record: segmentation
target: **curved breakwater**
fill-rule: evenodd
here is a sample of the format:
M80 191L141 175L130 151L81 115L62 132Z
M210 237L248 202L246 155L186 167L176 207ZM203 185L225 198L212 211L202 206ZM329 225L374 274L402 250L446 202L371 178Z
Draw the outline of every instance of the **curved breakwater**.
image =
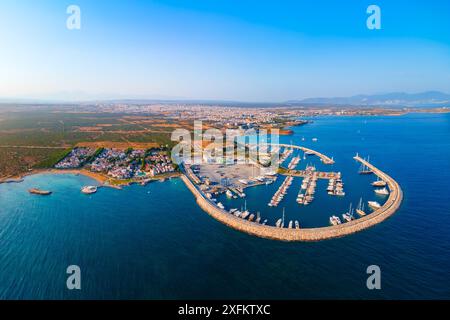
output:
M264 225L239 218L218 207L204 196L198 188L191 182L189 178L184 175L180 176L188 188L194 195L200 207L215 219L232 228L259 237L283 241L316 241L340 237L360 231L375 225L383 221L395 213L400 206L403 196L402 191L399 185L394 179L371 164L357 156L354 159L364 164L372 170L374 174L387 183L390 190L389 196L386 202L380 208L369 214L361 218L334 226L298 229L280 228L273 226Z

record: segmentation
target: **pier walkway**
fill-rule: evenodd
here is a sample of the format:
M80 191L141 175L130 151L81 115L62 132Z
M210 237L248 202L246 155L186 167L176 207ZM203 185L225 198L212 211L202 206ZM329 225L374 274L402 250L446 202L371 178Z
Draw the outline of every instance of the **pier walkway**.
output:
M305 152L311 153L317 156L321 159L324 164L333 164L335 163L333 159L321 153L311 149L304 147L295 146L293 147L301 150ZM287 144L286 146L288 146Z
M333 159L319 152L305 147L288 144L275 144L267 143L267 145L277 146L281 147L297 149L297 150L301 150L305 152L313 154L317 156L321 159L324 164L334 164L335 162ZM256 144L246 144L246 146L253 146Z
M340 178L340 173L335 172L331 172L313 171L313 172L305 170L286 170L285 172L281 172L280 174L286 176L301 177L305 177L313 175L320 179L328 179L326 180Z
M394 179L371 164L357 156L354 159L368 166L377 176L388 184L390 190L390 194L385 204L375 211L361 218L334 226L315 228L296 229L282 228L278 228L274 226L264 225L239 218L218 207L211 201L205 197L186 175L180 176L188 188L194 195L201 208L214 218L228 226L240 231L259 237L283 241L316 241L340 237L360 231L375 225L383 221L396 212L400 206L403 196L402 191L399 185Z

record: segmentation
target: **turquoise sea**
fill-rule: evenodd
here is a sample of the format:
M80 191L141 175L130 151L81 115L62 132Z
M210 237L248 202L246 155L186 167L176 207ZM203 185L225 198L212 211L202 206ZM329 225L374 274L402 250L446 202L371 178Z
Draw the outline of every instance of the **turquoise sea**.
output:
M122 189L101 188L98 193L88 196L80 193L81 186L96 183L84 176L40 174L26 177L24 183L0 184L0 299L197 299L233 298L282 299L348 298L361 299L450 299L450 203L448 196L450 189L450 114L412 114L392 117L315 117L312 123L294 128L294 135L281 137L282 142L304 145L334 157L336 165L326 167L312 157L300 161L299 169L312 162L321 170L342 172L346 195L342 198L332 198L326 194L326 182L318 182L316 198L308 207L300 207L295 202L301 180L295 179L284 201L276 208L268 208L267 204L282 179L271 185L247 189L247 208L253 212L259 211L272 225L285 207L286 219L299 220L303 227L327 226L330 214L342 215L351 203L356 205L361 195L366 200L377 200L370 183L375 177L357 175L359 165L351 158L358 152L399 182L404 192L404 201L399 211L383 223L359 233L342 238L312 243L286 243L257 238L232 230L213 219L198 207L191 193L179 179L152 183L144 187L136 185ZM366 267L375 264L381 267L382 290L368 290L366 286ZM74 264L81 267L81 290L67 290L66 285L66 267ZM41 197L28 194L27 190L32 187L53 190L52 196ZM227 208L244 206L245 201L222 198Z

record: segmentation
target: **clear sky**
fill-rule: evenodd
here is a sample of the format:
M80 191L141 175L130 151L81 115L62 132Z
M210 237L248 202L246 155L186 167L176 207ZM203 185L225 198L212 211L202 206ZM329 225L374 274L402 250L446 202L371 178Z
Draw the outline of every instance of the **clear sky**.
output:
M103 0L0 0L0 98L77 99L132 98L181 99L211 99L253 101L280 101L313 97L325 97L380 93L397 91L412 92L435 90L450 92L450 1L446 0L333 0L258 0L167 0L163 1ZM81 7L81 30L67 30L66 25L66 9L71 3ZM381 30L369 30L366 26L367 8L371 3L381 7Z

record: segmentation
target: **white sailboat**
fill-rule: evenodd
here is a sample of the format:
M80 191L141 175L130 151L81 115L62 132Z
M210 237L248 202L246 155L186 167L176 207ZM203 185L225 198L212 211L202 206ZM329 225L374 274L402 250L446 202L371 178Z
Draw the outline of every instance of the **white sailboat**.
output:
M364 211L364 204L362 199L361 197L358 205L358 206L356 210L356 213L361 216L365 216L367 214Z
M350 206L348 212L343 214L342 216L345 221L349 222L353 220L354 219L353 214L352 203L350 203Z
M359 174L371 174L373 173L369 168L368 166L363 163L362 162L359 172ZM369 162L369 156L366 161Z

